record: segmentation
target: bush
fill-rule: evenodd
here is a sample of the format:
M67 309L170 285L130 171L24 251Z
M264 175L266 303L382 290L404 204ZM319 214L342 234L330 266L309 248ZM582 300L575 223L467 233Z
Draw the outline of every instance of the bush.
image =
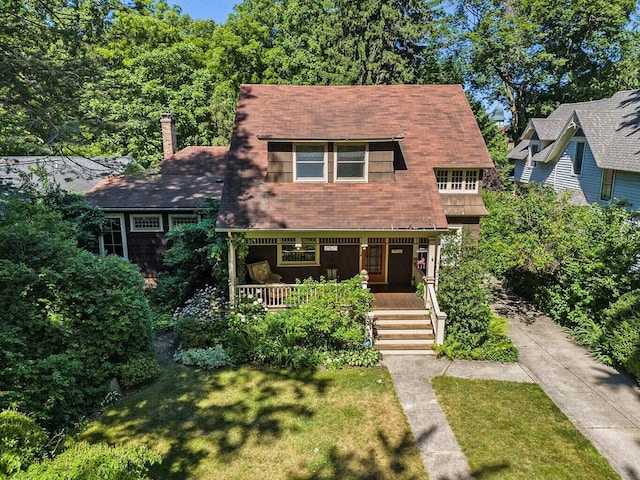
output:
M151 383L156 378L159 373L159 367L155 359L147 356L139 356L131 359L121 366L120 367L120 373L119 377L120 383L125 389L129 389Z
M620 365L640 381L640 290L635 290L622 296L608 309L604 313L606 320L602 341L603 349L615 364Z
M234 365L230 357L221 345L217 345L214 347L203 349L199 349L177 350L173 357L176 362L180 362L187 366L197 366L206 369L214 369L224 367L233 367Z
M58 479L71 480L139 480L146 479L149 468L152 464L158 463L162 460L159 455L150 451L145 446L122 446L112 447L105 444L88 445L84 441L73 446L50 461L32 465L28 470L13 477L17 480L54 480Z
M372 367L378 365L382 357L381 353L379 351L372 348L364 348L366 349L332 352L327 352L324 364L327 368L334 369L338 369L348 367Z
M48 440L47 432L37 425L33 419L14 410L5 410L0 413L0 478L5 477L26 469L33 463L43 457L45 446Z
M203 289L197 291L193 297L186 301L184 305L176 310L173 316L175 322L176 332L181 348L185 349L210 347L221 342L224 337L227 325L228 303L219 289L208 285Z

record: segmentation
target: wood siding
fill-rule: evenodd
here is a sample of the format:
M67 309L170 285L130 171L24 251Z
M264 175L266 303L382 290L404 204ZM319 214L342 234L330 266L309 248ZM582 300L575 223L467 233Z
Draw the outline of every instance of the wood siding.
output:
M526 160L515 162L514 175L515 180L522 183L533 182L551 186L558 192L570 191L574 193L573 199L574 203L587 205L594 203L605 204L609 202L600 201L600 192L602 177L602 169L596 163L588 143L585 142L582 170L580 176L573 173L573 161L576 150L576 140L571 140L557 161L548 163L538 163L535 167L527 166ZM627 200L637 207L640 203L640 174L616 171L612 197L619 200Z
M294 154L292 142L268 142L268 164L266 178L266 182L289 183L294 182L293 171ZM394 167L394 142L373 142L368 144L369 152L369 170L368 183L384 183L395 182ZM334 182L335 155L335 142L328 142L327 164L327 179L329 183Z
M125 215L126 237L129 261L135 264L140 268L142 275L146 278L155 278L163 268L163 260L162 255L168 247L168 242L165 236L169 226L169 220L167 212L162 214L163 232L131 232L131 215L149 214L146 212L133 212Z

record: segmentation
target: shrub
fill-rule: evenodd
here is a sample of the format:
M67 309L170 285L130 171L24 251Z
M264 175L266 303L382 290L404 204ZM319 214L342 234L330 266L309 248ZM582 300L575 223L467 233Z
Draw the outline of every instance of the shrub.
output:
M0 477L2 477L16 473L21 470L25 470L33 463L43 456L48 437L46 431L37 425L34 420L25 415L14 410L5 410L0 413Z
M224 337L227 325L228 303L220 290L215 287L209 286L197 291L193 297L186 301L184 305L176 310L173 316L175 323L176 333L182 349L210 347L220 342Z
M349 367L372 367L377 365L380 361L382 357L379 351L371 348L364 348L345 351L331 352L327 352L324 364L327 368L334 369Z
M221 345L216 345L215 347L200 349L196 349L178 350L174 355L174 359L176 362L180 362L187 366L197 366L206 369L214 369L224 367L233 367L234 365L231 358Z
M119 377L120 383L125 389L129 389L151 383L156 378L159 373L159 367L154 358L146 356L139 356L131 359L121 366L120 367L120 375Z
M34 464L26 471L15 476L15 480L50 480L54 479L77 480L140 480L148 478L147 474L150 466L161 461L160 456L143 446L120 446L112 447L105 444L88 445L84 441L73 446L50 461Z
M608 309L604 313L606 320L602 341L603 349L609 356L614 363L623 367L637 379L640 380L640 290L634 290L622 296Z

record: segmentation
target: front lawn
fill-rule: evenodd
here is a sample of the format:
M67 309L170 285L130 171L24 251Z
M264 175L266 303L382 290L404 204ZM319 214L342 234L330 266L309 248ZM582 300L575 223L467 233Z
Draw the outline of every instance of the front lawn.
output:
M432 384L443 410L460 446L467 457L474 476L478 479L620 479L605 460L536 384L466 379L439 376L433 379Z
M247 368L209 373L175 365L167 364L157 382L108 410L81 435L81 439L92 442L135 444L144 443L162 455L163 463L152 468L150 477L161 479L245 479L250 478L273 479L422 479L427 477L420 455L396 395L388 372L384 368L332 371L302 374L285 371L269 371Z

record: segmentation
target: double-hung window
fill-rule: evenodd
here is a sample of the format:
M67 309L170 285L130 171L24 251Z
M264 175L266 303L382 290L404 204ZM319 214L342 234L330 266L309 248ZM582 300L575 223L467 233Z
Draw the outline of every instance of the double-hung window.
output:
M327 181L327 164L326 166L327 148L325 143L319 143L315 144L294 144L294 179L299 182L310 181Z
M367 149L365 144L336 144L336 154L335 181L366 181L367 177Z
M600 200L607 201L611 200L612 196L614 180L614 170L608 169L604 169L602 172L602 180L600 194Z
M573 173L576 175L580 175L581 173L583 163L585 147L585 141L575 141L575 149L573 161Z

